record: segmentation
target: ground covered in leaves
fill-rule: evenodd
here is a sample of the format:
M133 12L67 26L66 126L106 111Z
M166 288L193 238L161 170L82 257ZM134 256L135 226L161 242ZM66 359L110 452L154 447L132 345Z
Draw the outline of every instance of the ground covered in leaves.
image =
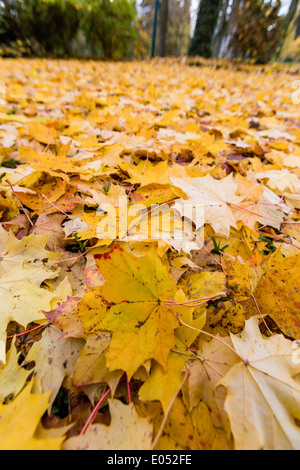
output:
M300 357L298 347L300 324L300 138L299 105L292 103L293 83L298 69L274 65L263 68L211 62L164 61L113 64L109 63L1 59L0 76L7 92L0 109L0 449L194 449L300 449Z

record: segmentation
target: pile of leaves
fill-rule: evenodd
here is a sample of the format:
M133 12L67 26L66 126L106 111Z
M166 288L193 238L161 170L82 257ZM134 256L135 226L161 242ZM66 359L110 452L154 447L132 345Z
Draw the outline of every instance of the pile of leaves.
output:
M294 69L280 66L233 68L228 64L205 63L193 68L183 61L143 62L118 64L74 61L1 60L1 80L6 84L6 104L0 108L0 247L0 449L155 449L159 450L246 449L300 449L300 365L298 345L300 326L300 131L298 106L292 102ZM184 227L185 238L159 236L171 207L173 211L172 227ZM111 228L120 224L123 200L128 201L128 225L114 237ZM99 222L107 219L108 207L115 208L116 220L109 219L107 237L99 230ZM202 216L184 218L186 206L202 207ZM147 237L150 212L157 210L156 230ZM147 207L132 215L129 210L138 204Z

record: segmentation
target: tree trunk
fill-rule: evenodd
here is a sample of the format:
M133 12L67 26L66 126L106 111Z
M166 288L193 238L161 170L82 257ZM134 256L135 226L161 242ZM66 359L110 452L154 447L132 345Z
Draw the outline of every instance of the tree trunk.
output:
M213 52L212 47L213 38L215 29L217 25L220 9L222 4L222 0L201 0L199 7L194 35L190 45L189 54L191 56L196 56L198 55L206 58L211 57Z
M282 32L282 36L278 47L278 55L279 57L281 53L284 46L285 41L288 35L289 27L292 23L296 15L298 9L299 1L300 0L292 0L287 14L284 18L281 25Z
M169 0L163 0L161 1L160 10L160 28L159 49L159 53L160 57L165 57L166 53L166 46L167 30L168 26L169 6Z
M214 57L219 57L221 46L225 35L227 23L227 13L229 6L230 0L225 0L222 11L222 15L218 29L217 35L214 42L213 49L213 53Z
M296 21L296 26L295 39L297 39L300 35L300 14L299 14Z
M231 8L232 8L228 22L226 24L224 36L220 48L219 56L224 58L231 59L235 56L235 48L234 39L236 31L238 27L239 18L240 14L240 8L244 6L244 0L234 0Z
M135 40L131 39L129 49L129 56L130 60L133 60L134 56L134 41ZM135 10L136 13L136 0L134 0L133 3L133 7ZM134 23L133 21L131 25L132 27L133 29L134 27Z
M282 24L282 25L286 35L288 30L297 12L298 7L299 3L299 0L292 0L288 13L285 17Z

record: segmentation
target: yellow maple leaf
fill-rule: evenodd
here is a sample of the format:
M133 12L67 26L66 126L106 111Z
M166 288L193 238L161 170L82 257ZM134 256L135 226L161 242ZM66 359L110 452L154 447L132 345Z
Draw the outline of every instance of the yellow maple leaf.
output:
M57 135L57 131L52 127L49 127L44 125L39 122L35 121L37 122L29 122L27 125L30 136L34 138L36 140L40 142L45 144L49 144L53 143L58 134Z
M96 333L100 330L112 331L113 335L106 357L107 365L109 370L123 369L130 378L147 359L155 358L163 367L167 367L167 358L170 350L175 344L174 331L178 324L172 307L168 305L165 301L173 298L177 290L167 268L159 258L154 247L142 258L138 258L116 244L110 252L96 256L98 269L105 280L106 284L87 293L79 306L78 315L81 320L87 334ZM118 275L118 283L115 282L116 271Z
M48 407L49 394L35 394L31 393L33 382L31 382L12 402L7 405L0 404L0 450L60 450L64 438L47 438L47 432L41 439L37 429L41 419Z
M6 353L6 363L2 365L0 363L0 402L4 402L7 397L15 396L21 391L24 386L30 372L20 367L18 363L19 354L17 352L15 345L15 340L13 340L10 350Z
M268 261L265 267L265 273L261 278L256 290L255 295L259 306L263 314L271 316L285 334L298 340L300 333L300 298L299 294L300 290L299 264L300 260L300 255L294 253L294 256L284 257L278 250Z
M91 425L87 430L85 434L80 436L70 438L63 445L64 450L151 450L153 426L150 418L143 418L139 417L133 404L125 405L119 401L110 399L108 402L112 421L109 427L104 425L98 424Z

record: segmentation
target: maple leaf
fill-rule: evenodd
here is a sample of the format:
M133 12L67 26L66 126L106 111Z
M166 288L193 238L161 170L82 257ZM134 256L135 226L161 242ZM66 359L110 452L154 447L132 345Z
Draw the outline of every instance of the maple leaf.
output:
M133 241L142 241L144 242L157 240L165 242L168 245L175 248L179 252L189 253L193 250L198 249L199 245L194 240L196 235L191 232L194 232L192 224L187 221L183 223L179 213L171 208L171 210L168 204L154 205L149 212L140 212L140 215L136 218L132 217L133 220L128 224L128 235L121 240L132 242Z
M237 228L236 221L232 212L231 204L237 205L245 198L236 195L238 184L233 179L232 174L221 180L216 180L209 174L202 178L193 178L186 180L174 177L169 178L174 186L180 188L188 196L188 200L180 200L176 202L175 207L183 216L184 212L184 206L188 204L197 207L203 207L204 215L204 221L201 214L199 219L194 220L197 227L205 223L209 223L215 231L217 233L229 236L230 231L230 227Z
M133 404L125 405L119 401L110 399L108 401L112 421L109 427L104 425L96 424L90 426L84 435L71 438L66 441L63 446L64 450L151 450L153 426L150 418L140 418L136 412Z
M34 374L36 380L40 380L43 393L50 392L49 402L49 406L51 406L60 388L65 377L72 377L74 372L78 356L84 344L83 340L67 338L68 339L61 338L60 332L49 327L44 332L41 340L34 343L27 356L24 365L35 361Z
M224 273L216 272L208 272L205 271L193 273L187 277L183 282L184 289L190 299L205 299L221 297L226 297L226 277Z
M176 194L170 186L170 184L162 185L151 184L137 189L133 194L132 192L131 199L136 203L141 203L148 207L155 204L163 204L167 202L172 201L176 198Z
M48 267L58 262L60 256L45 249L45 247L48 241L48 234L38 235L32 234L19 240L10 232L8 236L4 235L5 244L1 253L0 260L0 275L7 274L10 270L18 267L18 266L22 267L29 266L36 268L37 266L44 267L43 260L48 260Z
M272 171L268 171L255 174L256 178L261 180L268 179L267 185L271 188L278 191L281 194L286 191L290 191L291 193L300 192L300 182L296 175L292 174L287 170L278 171L274 170Z
M189 348L194 342L198 335L198 330L202 330L205 325L206 321L206 316L205 307L202 311L200 306L195 316L195 310L190 302L186 296L183 290L179 290L174 297L174 300L176 307L177 316L187 325L191 326L193 328L188 328L182 325L177 328L175 333L177 341L176 345L179 349L183 346ZM199 303L199 299L198 297L197 303Z
M32 148L28 147L21 147L20 150L22 161L29 162L34 170L41 172L46 172L53 176L62 178L65 182L69 182L69 177L63 173L72 173L77 165L77 161L62 154L58 155L54 155L50 153L44 152L35 152Z
M199 442L204 449L232 449L231 429L228 418L224 406L226 395L221 387L217 387L220 380L239 360L232 350L226 346L231 344L230 338L223 338L216 336L211 342L207 342L201 338L197 351L197 357L191 359L189 368L190 372L188 380L188 401L192 420L195 424L197 431Z
M33 187L32 193L28 194L19 194L17 190L16 191L20 200L21 200L24 205L40 214L52 208L51 203L55 204L64 194L66 190L66 186L65 182L61 179L54 179L50 182L41 182ZM46 196L47 200L42 196L42 195Z
M54 139L57 137L57 133L55 129L46 126L38 122L29 122L27 125L29 133L32 137L42 143L47 144L53 143Z
M233 290L234 298L238 301L243 301L249 299L253 295L262 275L264 272L261 266L256 267L252 266L249 260L245 262L236 258L234 259L225 259L224 264L226 271L228 275L228 286Z
M0 223L0 249L2 253L4 250L9 237L9 233L5 230L4 229Z
M64 212L69 211L75 208L75 203L79 202L75 196L76 188L72 186L65 186L61 180L61 184L56 181L50 184L50 188L45 185L39 185L34 188L35 193L33 194L22 193L16 192L17 196L22 203L24 205L30 208L36 214L40 215L44 212L48 215L60 211Z
M89 197L84 198L84 203L96 206L100 209L106 204L111 204L115 207L117 207L121 198L126 196L125 188L121 186L113 185L109 186L108 190L102 190L100 185L96 178L95 180L96 184L92 185L92 183L84 183L80 180L73 179L72 183L77 185L78 190L81 194L85 194Z
M36 235L42 235L46 233L48 234L48 238L46 246L49 251L57 251L64 248L64 240L63 233L62 222L65 218L65 215L57 214L48 216L43 212L36 221L32 232Z
M81 322L79 318L74 315L77 309L78 304L82 299L82 297L68 297L66 301L59 304L54 310L48 311L43 311L44 315L48 318L52 325L58 328L63 332L62 336L75 338L81 338L84 334L84 330Z
M193 425L192 419L186 407L180 398L176 398L164 427L163 432L155 447L155 451L163 450L174 451L187 450L185 449L194 450L200 450L199 442L198 441L196 431ZM155 424L157 428L159 423L157 419Z
M19 214L19 210L18 203L14 197L13 199L12 192L5 189L6 190L0 192L0 209L1 217L3 220L7 219L9 220L14 218L15 217Z
M165 301L173 298L177 289L167 269L163 264L153 247L143 258L137 258L120 246L116 244L110 252L95 256L100 274L104 277L106 284L87 293L79 306L77 314L83 324L86 334L96 333L102 330L112 331L113 335L106 357L107 365L109 370L123 369L131 377L138 368L147 360L152 358L157 360L165 368L167 364L167 358L170 350L175 344L174 331L178 324L172 308ZM115 281L116 272L118 272L118 285Z
M171 352L168 358L167 369L165 373L157 363L153 365L149 379L144 383L139 392L139 398L143 401L152 401L159 400L163 407L164 412L166 413L171 402L182 381L184 375L183 370L188 358L184 355L180 355L180 350L179 353Z
M279 252L275 252L264 267L265 273L261 278L255 293L256 298L262 313L271 317L279 326L285 334L296 339L299 338L300 330L300 318L299 314L300 304L299 294L300 290L299 273L299 269L300 255L297 254L286 258Z
M48 402L49 394L31 394L33 383L32 381L12 402L6 405L0 404L0 450L59 450L64 439L61 437L52 438L50 435L48 439L46 431L40 438L38 426L41 419L48 407Z
M41 285L45 280L55 276L58 274L47 267L40 267L26 266L21 268L17 267L2 275L0 279L0 295L1 301L0 312L1 316L0 325L0 338L4 341L7 324L11 321L16 321L22 325L25 326L31 322L46 319L41 310L51 311L52 302L57 298L56 293L52 293L41 287Z
M257 222L263 225L268 225L278 229L280 228L282 222L285 218L291 212L288 206L281 201L283 200L271 190L269 188L263 187L263 192L261 197L258 201L252 195L246 199L237 206L233 207L233 212L237 221L241 221L248 227L254 231Z
M70 286L66 279L61 282L55 291L51 292L40 286L43 282L57 277L59 270L54 265L59 260L59 255L48 251L44 248L48 239L47 235L37 236L33 234L20 240L16 239L12 233L6 239L6 248L1 252L0 271L0 296L1 300L0 313L0 338L4 340L6 328L10 321L16 321L24 326L34 321L46 319L42 311L51 311L57 302L63 300L70 290ZM48 259L48 264L43 263Z
M78 387L80 387L95 383L99 383L103 382L108 384L113 395L120 380L123 375L123 370L116 370L112 372L108 371L106 364L105 352L109 346L111 339L111 333L104 332L100 332L97 334L92 334L88 335L86 344L81 352L77 361L73 377L73 384Z
M122 170L127 172L130 176L129 181L134 184L139 184L143 187L152 184L160 184L164 185L169 183L168 172L168 162L161 162L156 165L151 164L151 162L147 161L145 162L141 161L137 166L126 164L128 163L123 163L120 165Z
M0 365L0 402L4 402L7 397L17 396L24 386L30 372L27 371L19 366L18 361L20 354L18 354L15 345L15 340L13 340L12 344L10 349L6 355L6 361L5 365Z
M263 336L260 332L257 317L253 317L248 321L240 338L231 334L231 338L235 351L248 362L235 364L219 383L228 389L225 404L225 409L229 416L231 428L234 436L236 450L286 450L299 449L300 443L300 429L297 424L300 418L300 387L296 377L300 375L300 367L292 363L292 343L281 335L275 335L268 338Z

